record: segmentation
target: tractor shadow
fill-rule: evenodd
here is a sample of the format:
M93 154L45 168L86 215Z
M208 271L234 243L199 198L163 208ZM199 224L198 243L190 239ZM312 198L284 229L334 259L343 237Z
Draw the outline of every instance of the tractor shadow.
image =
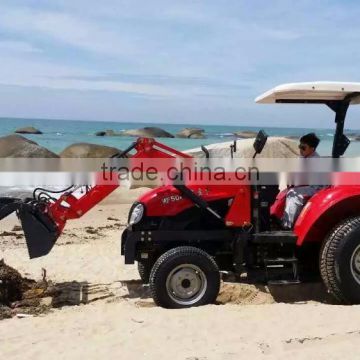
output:
M128 280L126 281L120 281L120 282L126 289L128 293L127 294L122 296L125 299L133 299L137 298L144 299L150 299L152 298L150 288L148 285L143 284L141 280Z
M310 302L315 302L332 305L338 304L327 292L326 288L320 280L316 279L309 280L298 284L289 284L285 285L277 284L268 285L257 278L246 278L240 279L232 274L223 275L223 281L218 299L218 303L222 304L226 303L245 304L258 304L277 303L298 304Z
M276 302L291 303L316 302L332 305L336 305L338 303L328 294L326 289L322 282L305 282L300 284L288 285L271 285L267 286L270 293Z
M104 301L109 303L127 301L131 301L135 306L143 308L151 308L156 306L152 299L150 289L139 280L129 280L110 283L91 283L84 281L76 281L57 283L45 282L34 282L31 287L24 292L22 298L5 306L0 306L0 320L11 317L17 314L23 314L38 315L47 314L51 309L88 304L99 301ZM280 303L297 304L312 302L318 302L328 304L336 304L326 292L321 282L282 286L266 286L261 284L232 281L227 280L222 282L216 304L221 305L229 304L238 305L256 305Z
M307 282L291 285L266 285L256 282L250 282L229 281L229 279L223 280L217 300L217 304L231 304L244 305L251 304L255 305L277 303L298 304L312 302L335 305L336 301L328 294L323 284L319 281ZM141 280L128 280L105 284L92 284L85 282L71 282L56 284L56 292L52 299L52 307L57 307L86 304L96 301L103 300L110 302L126 300L135 300L135 304L140 306L147 307L155 306L152 300L151 292L149 286L142 283Z
M50 291L50 295L52 299L51 306L55 308L66 306L74 306L82 304L87 304L92 302L109 298L113 296L112 291L109 289L108 284L91 284L85 281L80 282L76 281L72 281L70 282L56 283Z
M101 300L114 301L124 299L148 299L152 297L148 286L144 286L140 280L129 280L127 281L118 281L111 283L98 283L78 282L76 281L59 283L55 284L52 294L52 307L72 306L75 305L86 304Z

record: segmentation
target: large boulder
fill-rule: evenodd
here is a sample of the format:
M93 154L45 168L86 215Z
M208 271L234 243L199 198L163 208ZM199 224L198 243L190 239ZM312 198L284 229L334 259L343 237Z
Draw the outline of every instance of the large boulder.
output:
M202 133L195 133L191 135L188 137L191 139L204 139L207 137Z
M6 157L27 158L58 158L58 155L39 145L35 142L28 139L20 135L9 135L4 137L0 137L0 157L2 158Z
M97 136L124 136L124 132L123 131L119 132L114 131L114 130L109 129L104 131L99 131L94 134Z
M262 153L257 155L257 158L292 158L299 157L298 141L293 140L282 137L269 137ZM233 141L229 142L225 142L208 145L206 147L209 151L211 158L230 158L231 154L230 145L232 145ZM254 144L254 139L242 139L237 141L237 151L233 154L234 158L251 158L254 153L253 142ZM205 155L201 148L196 148L185 151L185 152L195 157L203 158Z
M128 136L135 137L168 138L174 138L174 136L168 132L160 128L156 127L143 127L145 128L136 129L132 129L120 131L115 131L110 129L108 130L103 131L99 131L94 134L97 136Z
M117 148L89 143L76 143L67 147L60 153L60 157L65 158L108 158L122 151Z
M39 130L35 128L30 126L31 127L25 127L16 129L15 132L15 133L24 134L41 134L43 133Z
M257 132L253 131L237 131L233 133L236 137L246 139L251 138L255 138L257 134Z
M176 137L181 138L186 138L201 139L205 138L204 131L204 129L198 128L185 128L181 130L176 134Z
M153 137L160 138L174 138L174 136L168 132L160 128L156 127L143 127L145 128L138 129L124 130L121 134L125 136L146 137L150 137L155 138Z
M347 133L346 136L352 141L360 141L360 135L357 133Z

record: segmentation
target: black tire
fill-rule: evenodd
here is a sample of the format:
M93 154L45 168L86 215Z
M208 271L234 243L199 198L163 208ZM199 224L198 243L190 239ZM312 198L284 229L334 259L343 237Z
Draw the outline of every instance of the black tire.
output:
M144 284L148 284L149 283L150 275L152 267L152 262L146 261L140 261L142 262L138 262L138 269L139 275L141 279Z
M181 246L168 251L158 258L153 267L150 276L150 289L155 303L159 306L166 308L186 308L194 306L199 306L214 303L219 292L220 286L220 275L218 267L213 258L204 251L195 247L185 246ZM189 288L189 293L194 290L194 296L185 299L177 296L177 291L172 291L175 281L177 285L178 293Z
M360 271L359 267L360 259L360 217L354 217L346 220L334 228L332 232L327 237L320 251L320 270L323 281L329 292L339 301L346 304L356 304L360 303Z

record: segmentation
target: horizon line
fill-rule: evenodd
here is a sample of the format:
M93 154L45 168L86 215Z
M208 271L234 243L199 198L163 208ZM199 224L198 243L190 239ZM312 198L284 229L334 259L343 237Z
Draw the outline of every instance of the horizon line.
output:
M108 120L98 120L80 119L58 118L35 118L7 116L0 116L0 120L31 120L36 121L40 120L49 121L68 121L83 122L87 122L94 123L92 122L117 123L130 124L132 123L137 124L152 125L156 124L163 125L172 125L197 126L199 127L204 126L212 126L221 127L225 126L230 127L238 126L241 128L259 128L290 129L301 129L324 130L335 130L334 128L326 127L319 127L315 128L307 127L284 127L280 126L258 125L243 125L229 124L227 123L222 125L214 124L204 124L200 125L195 123L186 123L176 122L176 121L172 123L168 122L154 121L156 122L134 121ZM345 128L345 130L354 131L360 130L355 128ZM31 126L31 124L28 125Z

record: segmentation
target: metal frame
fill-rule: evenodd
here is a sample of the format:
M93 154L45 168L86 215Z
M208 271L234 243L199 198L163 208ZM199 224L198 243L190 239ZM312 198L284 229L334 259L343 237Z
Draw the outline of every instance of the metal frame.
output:
M186 243L190 244L195 242L204 244L207 242L219 242L223 243L228 242L233 242L236 238L233 231L227 229L203 231L205 230L184 230L180 231L176 230L173 231L169 230L154 230L132 231L128 228L124 236L122 238L122 245L121 243L122 253L125 257L125 264L133 264L137 257L137 253L141 252L139 246L143 247L145 253L148 245L152 246L157 245L161 247L165 247L170 244L176 242Z
M275 101L276 103L301 104L326 104L329 108L335 112L335 120L336 126L332 150L332 158L338 158L343 155L350 141L344 134L344 125L347 112L352 100L357 97L360 96L360 92L354 92L345 96L343 100L333 100L333 101L317 99L316 100L296 99L278 99Z

